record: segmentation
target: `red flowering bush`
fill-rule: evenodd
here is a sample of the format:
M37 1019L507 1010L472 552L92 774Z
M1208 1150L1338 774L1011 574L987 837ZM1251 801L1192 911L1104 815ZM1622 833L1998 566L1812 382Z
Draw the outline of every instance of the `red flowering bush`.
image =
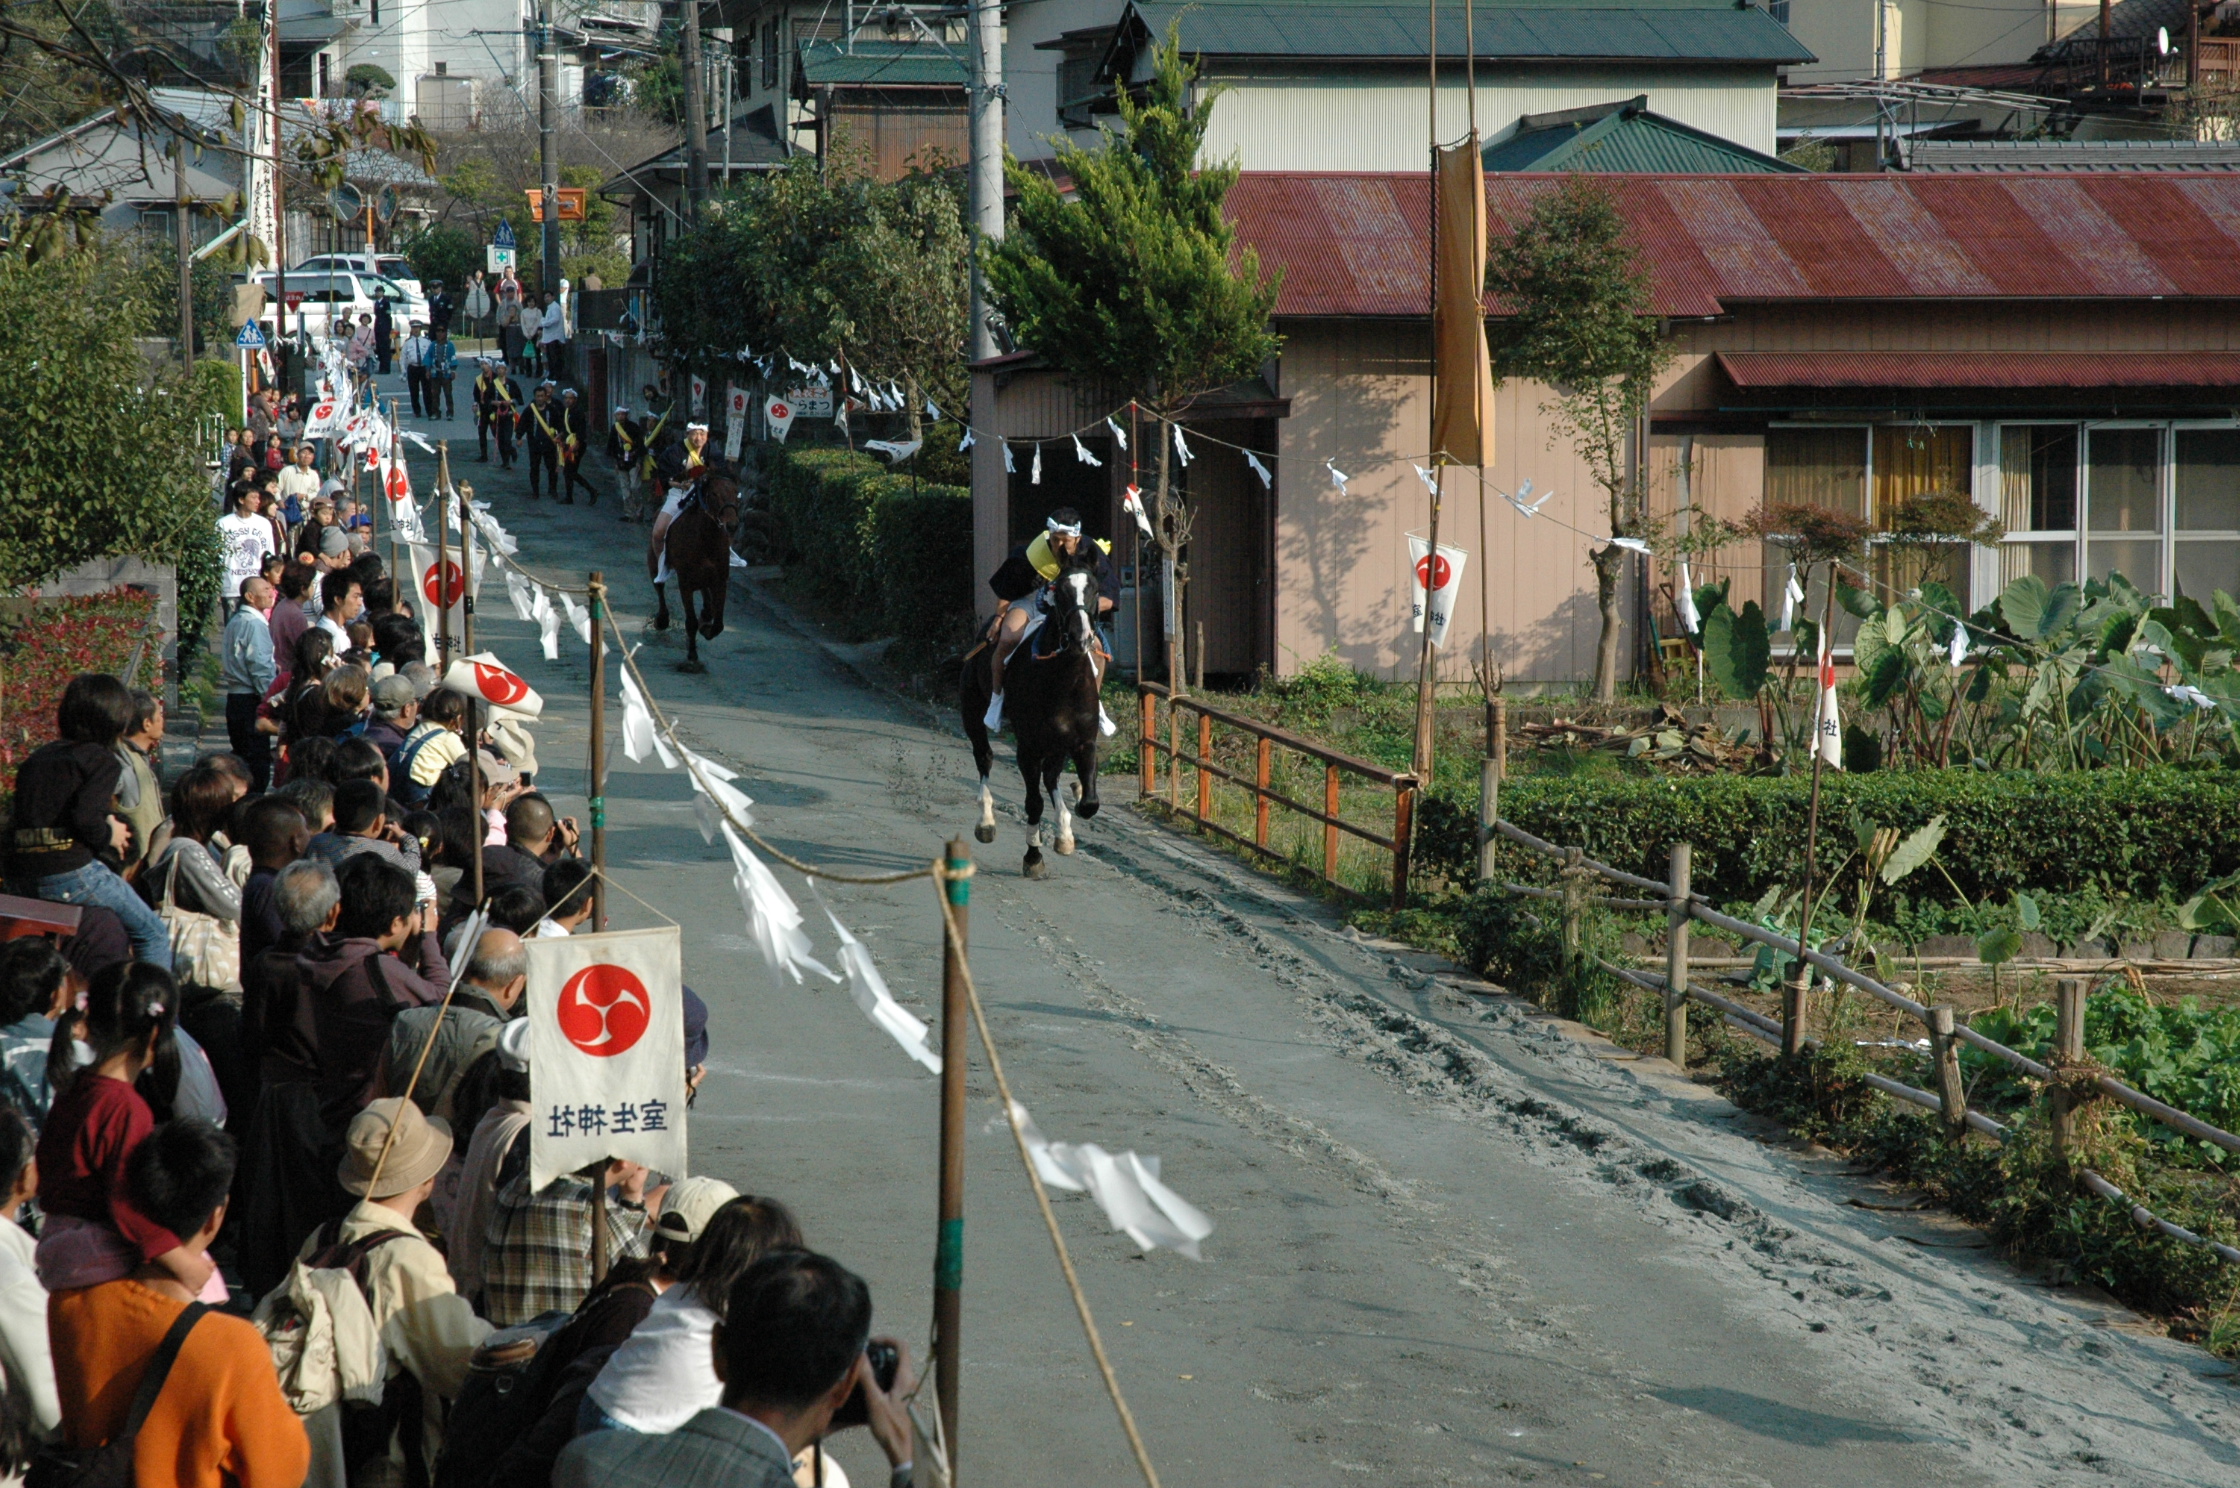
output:
M0 620L0 797L11 788L16 765L38 747L56 737L56 708L71 678L85 671L121 675L155 610L156 595L142 589L120 588L98 595L34 600L16 616ZM144 685L160 675L160 658L143 659L140 676Z

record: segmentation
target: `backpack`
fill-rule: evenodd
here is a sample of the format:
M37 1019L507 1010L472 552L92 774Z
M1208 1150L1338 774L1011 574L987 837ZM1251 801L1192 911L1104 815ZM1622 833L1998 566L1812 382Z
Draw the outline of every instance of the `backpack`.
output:
M292 1264L289 1278L260 1301L252 1318L271 1350L283 1393L300 1417L339 1404L344 1464L353 1477L362 1464L386 1455L391 1438L402 1435L408 1483L423 1488L428 1481L422 1438L423 1390L409 1370L389 1377L387 1356L372 1316L366 1264L371 1252L405 1235L401 1230L380 1230L346 1243L339 1241L340 1220L331 1220L319 1229L313 1254Z
M43 1445L34 1456L24 1481L26 1488L131 1488L135 1481L136 1438L164 1386L188 1334L208 1308L200 1303L190 1303L168 1330L143 1375L124 1425L110 1441L91 1449L72 1449L57 1445Z
M448 1416L442 1449L433 1478L434 1488L475 1488L489 1482L496 1463L543 1415L556 1382L549 1343L572 1318L572 1314L552 1312L489 1335L471 1357L468 1374Z

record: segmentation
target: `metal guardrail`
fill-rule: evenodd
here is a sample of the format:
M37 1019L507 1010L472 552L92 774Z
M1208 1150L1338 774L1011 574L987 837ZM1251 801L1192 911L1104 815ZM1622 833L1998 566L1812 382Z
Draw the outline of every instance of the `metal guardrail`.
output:
M1272 807L1279 807L1322 825L1322 865L1317 877L1350 894L1359 893L1337 879L1340 835L1349 835L1384 850L1391 857L1391 906L1401 908L1406 899L1418 778L1334 751L1299 735L1175 693L1159 683L1139 682L1140 721L1139 782L1143 798L1158 800L1158 755L1167 756L1167 790L1163 804L1177 815L1221 837L1277 861L1293 862L1269 846ZM1347 774L1393 790L1392 828L1389 835L1344 819L1340 813L1342 781ZM1323 764L1324 792L1320 808L1294 799L1273 787L1274 751L1280 748ZM1213 819L1213 790L1216 779L1250 792L1254 803L1254 831L1250 839ZM1247 734L1256 740L1254 773L1250 778L1214 760L1214 730L1217 725ZM1196 715L1196 752L1184 749L1178 740L1182 712ZM1186 765L1195 775L1194 807L1183 802L1179 774ZM1160 739L1158 701L1167 699L1168 737Z

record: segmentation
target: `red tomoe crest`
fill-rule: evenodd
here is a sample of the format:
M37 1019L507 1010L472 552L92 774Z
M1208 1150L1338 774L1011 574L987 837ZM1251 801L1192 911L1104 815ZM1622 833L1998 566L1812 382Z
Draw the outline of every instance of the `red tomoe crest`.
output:
M792 410L788 404L781 401L772 403L767 411L770 418L781 420L789 419L792 415Z
M525 681L504 667L481 663L473 663L472 668L478 689L489 701L502 705L518 702L528 694L529 688Z
M409 478L404 467L400 465L392 468L387 477L387 493L393 501L407 500L410 496Z
M596 963L578 972L566 982L558 999L557 1020L563 1034L577 1050L594 1057L613 1057L628 1051L643 1036L650 1023L650 998L642 981L628 969L609 963Z
M1434 558L1428 555L1415 564L1416 582L1432 590L1444 589L1452 579L1451 564L1442 556L1437 556L1434 567Z
M465 585L464 572L458 563L446 559L440 564L430 564L423 576L422 591L430 603L444 607L456 604L463 596Z

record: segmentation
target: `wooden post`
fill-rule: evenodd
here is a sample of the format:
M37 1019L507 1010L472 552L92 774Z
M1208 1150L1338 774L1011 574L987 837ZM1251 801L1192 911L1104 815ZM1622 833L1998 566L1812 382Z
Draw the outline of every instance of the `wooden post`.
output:
M1144 690L1140 696L1139 762L1139 784L1141 797L1150 798L1156 793L1157 712L1155 695Z
M1564 866L1560 871L1560 936L1568 1007L1561 1009L1567 1017L1578 1011L1578 996L1583 984L1583 928L1584 898L1582 852L1578 847L1565 848Z
M1506 698L1497 694L1489 700L1487 749L1481 768L1481 795L1478 826L1479 844L1478 880L1482 883L1492 880L1496 870L1498 834L1494 825L1499 819L1499 791L1505 775L1506 735Z
M447 499L450 478L448 468L447 445L447 440L439 448L439 471L434 505L436 509L437 540L435 578L436 594L429 600L436 608L438 647L437 669L439 677L448 669L452 656L452 639L450 629L450 609L442 600L449 563L449 549ZM471 712L470 708L469 754L473 753L475 736L471 731ZM477 794L474 808L480 813L481 803ZM428 598L423 588L422 597Z
M1813 896L1817 830L1825 758L1820 749L1821 705L1825 698L1816 674L1812 743L1812 772L1809 796L1804 869L1799 911L1797 968L1794 980L1784 988L1782 1019L1782 1048L1785 1056L1794 1057L1802 1052L1813 969L1805 959L1814 906ZM1827 589L1819 635L1824 644L1829 644L1837 579L1837 564L1831 560L1828 566Z
M1194 677L1194 690L1202 694L1205 689L1205 637L1203 620L1195 621L1196 645L1196 665Z
M1392 860L1392 880L1391 907L1397 911L1406 907L1412 850L1413 814L1418 783L1414 778L1403 776L1396 783L1396 790Z
M603 1159L584 1170L592 1185L591 1251L590 1256L592 1283L594 1287L604 1283L610 1266L607 1214L608 1205L607 1160ZM469 948L462 947L462 954Z
M606 811L603 791L606 770L604 750L604 646L605 590L602 571L591 571L588 577L588 601L591 621L590 664L591 675L588 808L590 832L590 859L594 872L592 883L593 929L602 931L607 928L605 869L606 863Z
M1266 793L1271 785L1272 771L1272 740L1262 735L1257 742L1255 778L1256 782L1255 815L1255 843L1263 848L1267 846L1269 833L1270 804Z
M1965 1134L1967 1107L1959 1064L1958 1041L1954 1036L1955 1018L1953 1009L1948 1006L1933 1006L1927 1013L1942 1116L1951 1134L1956 1137Z
M2074 1089L2066 1082L2072 1068L2085 1059L2084 1024L2087 983L2084 978L2066 977L2055 979L2057 1026L2051 1061L2058 1078L2050 1084L2047 1093L2056 1158L2066 1164L2073 1161L2077 1140L2076 1117L2078 1102Z
M461 656L473 655L475 649L474 626L475 605L473 524L464 499L448 492L446 499L456 503L460 514L461 539L460 543L461 591ZM447 440L442 447L447 466Z
M943 995L940 1123L939 1223L934 1282L934 1353L938 1407L953 1482L958 1448L958 1402L964 1223L963 1204L968 1024L964 961L972 864L969 846L961 839L952 839L947 848L945 891L956 928L956 942L943 934Z
M1201 821L1210 819L1212 776L1207 768L1212 752L1212 720L1209 713L1200 710L1198 724L1196 781L1197 791L1196 814Z
M1324 800L1324 815L1333 820L1338 817L1340 804L1340 784L1338 768L1334 765L1326 765ZM1337 869L1339 838L1338 828L1326 821L1324 827L1324 878L1335 882Z
M1179 703L1183 690L1182 683L1171 683L1169 691L1166 750L1168 763L1167 774L1168 802L1170 809L1179 810L1180 803L1179 786ZM1182 649L1178 641L1174 654L1178 657L1182 655Z
M1687 988L1689 983L1692 916L1688 908L1692 892L1692 844L1682 841L1671 844L1668 856L1668 938L1667 981L1664 1005L1665 1033L1665 1058L1684 1069L1687 1062Z

